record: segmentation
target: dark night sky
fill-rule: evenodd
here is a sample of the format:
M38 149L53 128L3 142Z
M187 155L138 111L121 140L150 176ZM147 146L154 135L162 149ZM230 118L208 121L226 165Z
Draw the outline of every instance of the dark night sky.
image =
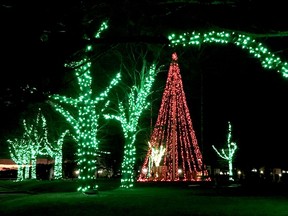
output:
M228 120L232 123L233 136L239 147L236 162L243 165L260 165L283 166L288 167L285 150L288 142L287 132L288 108L286 101L288 90L288 79L284 78L274 70L266 70L261 67L259 60L252 58L247 52L229 45L225 46L210 45L199 48L168 48L163 59L168 70L171 52L177 50L180 68L188 104L199 144L203 151L204 159L209 163L213 163L217 157L212 148L213 144L220 148L225 146L227 125ZM80 18L79 7L75 6L67 7L63 4L55 8L47 3L42 5L30 5L19 4L11 5L7 4L0 5L1 45L1 113L2 128L1 133L1 140L5 140L8 133L14 131L14 123L18 121L19 113L30 101L42 100L41 92L55 91L66 88L64 77L68 73L63 66L66 59L75 52L80 49L83 44ZM262 20L260 16L253 16L255 7L251 6L243 9L246 14L241 21L241 16L234 15L233 10L226 14L231 19L225 19L210 9L202 13L198 10L193 11L185 9L172 10L172 15L166 15L165 21L162 27L166 25L166 29L162 33L182 32L183 29L197 27L209 27L223 23L223 27L240 28L246 25L258 32L268 29L288 30L287 22L280 17L276 20L268 20L263 11ZM141 26L137 25L137 20L145 26L144 30L150 33L154 30L157 36L161 33L157 26L165 16L159 15L151 27L147 26L148 21L135 17L142 10L138 8L134 14L131 11L130 18L135 18L134 23L125 24L125 19L129 21L129 16L120 16L123 11L119 8L118 14L113 13L112 9L106 13L111 15L111 32L126 29L132 32L135 27L135 34L141 32ZM283 59L287 61L288 40L284 37L273 38L262 38L263 43ZM18 103L7 106L7 101L20 101L19 96L15 99L20 87L27 84L38 87L38 95L29 100L25 97L24 102ZM203 72L204 105L203 110L203 144L201 140L201 111L200 76ZM166 75L162 72L157 81L158 85L165 84ZM115 19L118 15L124 22L117 25ZM163 7L161 12L162 14L169 9ZM192 21L180 22L188 17ZM150 15L156 14L156 10L152 10ZM253 17L253 23L248 21Z

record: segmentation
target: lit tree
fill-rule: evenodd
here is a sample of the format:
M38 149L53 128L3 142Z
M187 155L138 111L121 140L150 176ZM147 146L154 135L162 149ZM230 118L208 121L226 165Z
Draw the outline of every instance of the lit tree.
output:
M9 144L8 149L9 147L9 152L12 160L16 163L18 168L17 173L17 181L21 181L24 179L29 178L29 166L30 158L28 150L28 141L23 138L17 139L19 138L15 138L12 140L7 140L7 141ZM24 173L25 170L25 174Z
M78 191L88 192L97 190L98 186L95 181L96 165L96 152L98 149L98 143L97 136L98 122L100 115L108 105L109 101L104 104L99 103L105 101L110 91L119 81L121 77L119 72L111 82L104 92L103 92L97 97L93 96L91 87L92 79L90 70L91 64L88 58L85 58L76 64L75 72L78 82L80 88L79 97L74 99L69 97L63 96L57 94L50 96L52 106L65 117L68 123L74 128L76 136L78 148L77 152L79 172L79 176L78 178L79 184ZM107 23L103 22L95 37L99 38L101 32L107 28ZM62 105L71 105L75 112L71 112ZM87 45L86 51L91 51L92 47ZM74 116L73 113L77 113ZM99 111L97 114L96 110Z
M18 175L17 180L21 180L29 178L29 168L31 164L31 179L37 179L36 172L36 161L38 155L44 154L43 150L46 143L47 137L47 127L46 120L44 116L41 112L40 108L35 120L34 118L28 125L26 120L24 118L23 123L24 131L23 135L20 139L15 137L13 140L6 140L10 144L9 149L12 160L18 165ZM25 166L24 173L24 178L23 175L23 166Z
M64 141L65 136L69 135L69 130L65 130L59 137L58 139L52 141L52 145L49 141L48 136L48 131L47 122L45 116L41 113L41 118L43 123L42 128L44 131L41 136L41 145L39 149L41 149L42 150L38 151L38 155L42 155L47 156L47 155L54 159L54 179L58 179L62 178L62 167L63 153L62 149ZM33 145L28 145L26 151L31 154L33 147ZM24 136L25 134L28 138L32 136L28 136L27 135L28 134L26 129L24 134ZM28 144L32 142L31 141L26 143ZM38 131L35 132L38 133ZM73 136L72 137L75 139Z
M44 154L43 150L46 143L47 137L47 124L46 120L44 116L41 112L40 108L39 111L37 115L35 120L31 121L31 123L27 125L27 121L25 119L23 120L24 132L24 136L27 137L28 141L27 150L29 152L31 167L31 179L35 179L37 178L36 173L36 164L38 155L42 155Z
M148 141L149 145L149 149L151 150L151 154L149 160L149 170L148 168L149 173L149 175L151 171L150 171L153 166L153 162L155 164L156 170L156 179L158 176L158 168L166 150L166 148L162 144L158 149L158 146L156 145L151 145L150 141L149 143Z
M157 147L150 144L150 143L149 141L149 146L151 149L151 158L153 162L154 162L156 167L158 167L164 154L166 149L165 149L164 145L161 145L160 148L157 148Z
M228 149L221 149L221 152L218 151L214 145L212 145L213 148L220 157L228 161L229 169L229 180L234 180L233 177L233 159L235 152L237 148L237 146L235 142L231 142L231 131L232 131L231 127L231 123L229 121L228 123L228 130L227 141L227 145Z
M155 65L153 64L148 68L144 59L140 75L140 85L138 86L136 85L132 86L130 93L128 95L128 99L127 104L120 100L118 104L119 112L117 115L109 114L103 115L107 119L114 119L120 122L124 135L125 142L124 145L124 154L122 163L121 168L122 175L121 182L121 187L126 188L130 188L134 186L135 173L134 173L136 158L136 150L135 143L137 132L139 131L138 127L139 119L142 113L149 105L147 98L150 94L151 88L156 76L157 72Z

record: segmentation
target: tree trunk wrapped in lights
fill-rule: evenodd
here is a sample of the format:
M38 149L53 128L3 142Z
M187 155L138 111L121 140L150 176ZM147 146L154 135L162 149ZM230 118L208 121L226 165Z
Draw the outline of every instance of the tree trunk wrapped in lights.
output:
M62 179L63 177L63 164L62 166L63 158L63 145L65 136L69 133L69 130L67 130L62 133L57 141L56 143L55 141L53 152L54 153L53 156L55 162L54 163L54 178L57 179Z
M201 154L193 128L188 107L186 103L186 99L181 78L177 54L173 53L167 79L157 120L150 139L150 147L145 158L138 181L194 181L200 179L203 174L207 177L206 180L210 180L208 173L203 163ZM151 160L153 160L153 153L154 149L161 149L165 147L165 152L161 161L161 170L159 170L155 167L151 169ZM155 175L156 168L157 169L157 175ZM162 173L158 176L159 171Z
M135 142L138 129L137 127L139 122L139 119L142 113L149 105L147 98L150 94L151 88L157 74L156 68L154 64L148 68L148 73L147 70L146 62L144 59L142 67L140 82L140 86L134 85L131 89L131 91L128 96L128 101L126 105L121 101L118 105L119 111L119 115L107 114L103 116L107 119L113 119L118 120L121 124L124 134L125 141L124 146L124 154L121 169L122 176L121 179L121 187L126 188L130 188L134 186L135 173L136 151Z
M69 134L69 130L65 130L60 136L60 137L51 144L52 143L48 142L48 137L47 140L47 144L45 145L45 149L47 153L50 157L54 158L54 179L62 179L63 177L63 155L63 145L65 136Z
M90 69L91 63L89 59L85 58L81 61L76 63L75 72L80 89L79 98L72 98L55 94L51 96L51 103L57 111L61 113L71 125L75 131L78 146L77 155L78 159L77 162L79 169L79 175L78 180L79 184L78 191L89 193L92 191L97 191L98 186L95 181L96 177L96 152L98 149L98 143L97 136L98 122L100 115L108 105L109 101L103 104L102 103L107 98L110 91L119 81L121 77L119 72L115 77L105 91L100 94L96 98L92 93L91 85L92 83L92 79ZM107 28L107 23L103 22L95 36L96 38L100 37L100 33ZM67 105L71 105L77 115L74 115L69 110L64 108L61 104ZM86 51L91 51L92 47L87 45Z
M231 142L231 137L232 129L231 124L232 123L228 122L228 128L227 143L227 147L229 147L225 150L226 149L221 149L221 152L218 151L214 145L212 145L213 148L220 157L228 161L229 171L229 180L233 181L233 159L235 152L237 148L237 146L235 142Z

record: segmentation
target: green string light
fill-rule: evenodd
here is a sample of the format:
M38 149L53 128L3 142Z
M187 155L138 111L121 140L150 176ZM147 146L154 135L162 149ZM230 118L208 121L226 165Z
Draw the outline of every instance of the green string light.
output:
M46 155L46 149L45 145L47 144L47 124L46 120L44 116L41 112L40 108L35 120L33 118L29 123L29 125L25 119L23 121L24 132L21 138L15 138L11 140L9 138L7 141L9 144L9 149L10 155L12 159L18 166L17 181L21 181L21 180L30 178L35 179L37 178L36 171L37 157L40 155ZM28 170L31 168L31 171ZM30 171L31 173L31 178L30 175Z
M26 151L28 147L27 146L27 142L25 139L21 139L15 138L12 140L8 139L7 141L9 144L9 146L8 146L11 159L16 163L18 168L17 173L17 177L16 181L21 181L30 176L25 175L24 173L25 169L26 171L28 170L26 173L29 173L29 159L30 158L27 151Z
M36 171L37 157L44 154L44 149L45 143L47 136L48 131L47 130L47 124L46 120L44 116L41 112L40 108L36 118L36 119L29 124L27 124L27 122L24 118L23 123L24 130L25 135L28 139L28 146L27 152L29 152L31 167L31 179L37 179Z
M181 46L185 47L188 46L199 45L203 43L211 43L226 44L231 43L243 49L248 51L254 57L259 59L263 68L270 69L274 69L282 74L286 79L288 76L288 67L287 62L284 62L278 57L271 52L261 43L257 41L251 37L243 34L238 34L234 32L227 32L223 31L219 32L215 31L211 31L203 33L196 32L179 34L179 35L174 34L170 34L168 37L171 43L170 46Z
M45 147L46 152L50 157L54 158L54 179L62 179L63 177L63 146L65 137L69 134L71 135L69 132L69 130L65 130L59 137L58 140L55 140L52 145L47 139ZM74 139L76 138L72 136Z

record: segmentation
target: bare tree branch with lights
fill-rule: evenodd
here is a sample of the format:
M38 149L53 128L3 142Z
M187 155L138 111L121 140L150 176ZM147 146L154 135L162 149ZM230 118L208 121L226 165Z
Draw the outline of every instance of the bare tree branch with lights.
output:
M233 161L235 152L237 148L237 147L236 143L231 141L231 135L232 129L231 124L232 123L228 122L228 127L227 144L227 149L221 149L221 152L217 150L215 146L213 144L212 146L213 148L220 157L228 161L229 171L229 180L233 181Z
M148 66L145 58L143 56L143 62L142 67L140 73L140 84L135 83L130 89L127 100L118 102L118 109L119 109L117 114L106 114L103 116L107 119L114 119L120 122L121 126L123 130L125 142L124 147L124 154L122 164L122 170L121 187L126 188L130 188L134 186L135 176L136 149L135 144L136 137L139 130L138 128L139 120L144 110L148 109L149 103L146 98L151 94L151 89L158 71L154 63Z

